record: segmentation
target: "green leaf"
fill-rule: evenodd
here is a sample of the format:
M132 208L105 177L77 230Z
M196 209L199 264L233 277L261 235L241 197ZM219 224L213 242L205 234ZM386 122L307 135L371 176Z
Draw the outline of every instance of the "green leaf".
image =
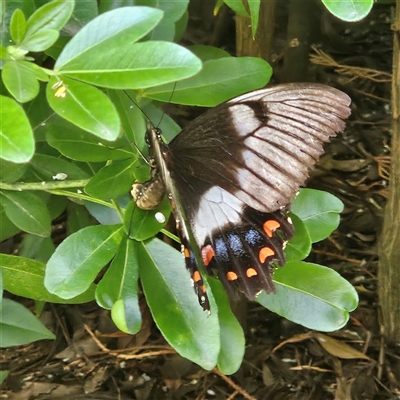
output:
M94 300L94 285L91 285L88 290L80 295L67 300L61 298L49 292L44 286L45 264L39 261L19 256L0 254L0 264L4 279L4 286L7 291L15 295L39 301L54 303L69 304L75 304L88 302Z
M74 7L72 18L69 19L67 23L63 28L63 32L67 32L70 36L74 36L78 32L87 24L92 20L98 16L99 12L98 8L99 2L96 0L86 0L84 1L76 1L75 4L75 9Z
M210 316L199 306L197 298L190 283L190 276L184 265L181 253L156 238L138 248L140 274L143 290L152 315L156 324L169 344L182 356L196 363L205 369L210 370L216 365L220 350L220 333L217 310L214 306Z
M20 232L20 229L15 226L6 215L3 207L0 203L0 242L1 242L11 237Z
M87 179L90 177L88 173L84 171L76 165L71 162L59 157L55 157L47 155L36 153L32 159L29 165L36 173L40 179L47 180L53 180L57 178L57 174L65 174L67 180L78 180Z
M0 118L1 122L0 131L0 157L6 160L16 163L22 163L29 162L34 153L35 146L32 129L28 119L22 107L12 99L4 96L0 96Z
M27 29L25 39L29 40L30 37L43 30L52 30L59 31L65 24L71 16L74 8L75 2L74 0L54 0L38 8L29 18L27 22Z
M58 71L59 76L67 76L99 86L116 89L140 89L158 85L190 77L197 73L201 68L201 61L188 50L174 43L151 41L132 44L127 47L118 47L113 45L95 56L91 54L90 58L81 59L79 64L75 63Z
M23 231L43 237L49 236L51 231L51 222L49 212L46 206L40 198L36 194L26 191L22 192L4 191L0 191L0 201L3 205L6 214L10 221Z
M11 19L16 9L20 9L24 14L25 16L29 16L34 12L35 8L35 1L17 0L7 1L2 1L0 9L0 35L2 44L6 45L11 42L10 29Z
M134 239L140 241L151 238L157 234L167 223L171 212L171 208L168 200L166 197L156 209L148 211L142 210L140 209L131 201L125 211L124 220L125 231L131 239ZM160 220L156 217L162 213L163 218Z
M204 62L210 60L214 60L222 58L227 58L232 56L226 51L222 49L216 47L205 45L193 45L188 48L192 52Z
M96 69L103 69L111 60L104 61L104 54L107 54L112 48L119 49L118 58L129 57L127 53L131 47L133 43L140 39L156 26L158 22L162 19L163 13L159 10L146 7L122 7L100 15L91 21L80 30L66 46L56 62L55 69L57 72L78 70L88 70L87 65L94 65L99 64Z
M144 110L141 109L139 105L135 103L137 94L135 91L123 91L109 90L108 95L115 106L120 117L124 133L130 142L135 143L139 149L143 149L146 146L145 141L146 123L144 115Z
M322 240L329 236L338 226L340 222L340 217L339 213L343 212L344 205L338 198L326 192L302 188L293 202L292 201L291 211L301 218L308 232L312 242L317 242Z
M227 294L221 282L216 279L209 278L207 280L212 290L212 292L218 305L218 313L220 328L221 349L218 359L218 367L220 371L227 375L232 375L239 369L243 361L245 349L245 339L243 330L240 324L232 312Z
M203 68L198 74L191 78L178 82L174 91L174 85L164 85L144 90L143 96L162 101L188 105L192 105L212 107L221 103L240 94L265 86L272 74L272 69L269 64L260 58L246 57L235 58L231 57L205 61Z
M8 376L10 371L8 370L1 370L0 373L0 385L2 385L4 381L7 377Z
M4 66L2 76L4 84L12 96L20 103L28 102L37 96L39 92L39 83L31 67L30 68L31 63L24 61L7 61Z
M50 257L53 253L55 249L54 243L50 237L45 238L35 235L30 234L26 234L23 238L20 248L19 255L20 257L24 257L30 259L34 259L46 263Z
M312 243L307 230L302 220L295 214L291 213L290 215L295 229L295 233L292 239L290 240L285 249L286 261L298 261L302 260L310 254L312 247Z
M45 286L51 292L63 298L68 299L78 295L86 291L90 286L100 270L108 263L115 254L123 235L123 231L120 225L112 226L91 226L83 229L69 236L60 244L47 264L45 278Z
M177 0L173 1L167 0L136 0L134 4L156 8L162 10L164 13L164 19L168 19L176 23L184 14L188 8L189 0Z
M34 341L46 339L55 339L55 335L51 332L30 312L20 304L9 299L3 299L1 312L0 315L0 326L1 336L0 347L5 348L30 343Z
M44 29L26 36L20 46L31 52L40 52L45 50L53 45L57 41L59 36L59 32L55 30L49 29Z
M14 11L14 12L11 18L10 25L10 33L11 37L15 44L19 45L22 41L25 35L27 26L26 23L25 15L24 15L23 11L18 8Z
M109 268L102 279L97 286L96 297L98 304L107 309L111 309L114 323L125 332L132 334L137 333L140 329L142 321L138 297L138 281L139 275L137 253L138 242L129 240L125 237L122 241L116 255Z
M353 22L358 21L366 17L372 9L374 1L372 0L343 0L339 1L335 0L322 0L322 2L329 11L338 18L348 22Z
M90 215L88 211L85 207L72 202L68 202L67 211L67 225L69 234L76 232L85 227L95 224L95 220Z
M112 225L121 224L121 217L119 213L118 213L116 209L92 202L84 202L85 205L90 214L102 225Z
M112 141L116 140L119 135L120 129L120 123L118 114L114 106L107 96L100 90L92 86L73 80L65 78L63 81L57 81L53 76L48 83L46 93L47 99L51 107L57 114L81 128L91 133L100 138Z
M242 0L224 0L224 3L236 13L240 15L245 17L249 17L249 15L244 5Z
M131 149L119 146L121 145L118 141L113 143L114 149L110 147L111 143L99 139L95 136L81 129L67 121L57 117L52 123L47 125L46 139L49 145L57 149L60 153L69 158L77 161L94 162L100 162L115 159L122 159L132 157Z
M133 171L133 168L135 160L129 158L128 160L116 161L105 166L92 177L85 187L85 192L93 197L104 199L114 199L119 196L129 192L135 179Z
M357 306L358 298L357 293L351 284L339 275L336 271L320 265L302 262L289 262L282 268L277 270L274 275L274 280L277 290L276 295L268 295L263 291L256 300L265 307L278 314L292 321L308 328L323 331L332 331L342 328L348 320L350 311L354 310Z
M255 37L258 26L259 19L260 9L261 0L251 0L253 1L248 1L248 3L250 11L252 30L252 34L253 38Z
M0 181L10 183L15 182L21 178L25 173L27 169L27 164L17 164L1 159L0 160Z

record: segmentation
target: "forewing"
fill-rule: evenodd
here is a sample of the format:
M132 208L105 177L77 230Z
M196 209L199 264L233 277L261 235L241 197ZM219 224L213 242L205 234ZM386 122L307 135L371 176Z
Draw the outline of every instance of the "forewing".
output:
M171 156L168 168L176 174L176 180L190 184L199 197L211 186L219 186L250 207L262 212L272 212L289 204L308 176L308 171L323 153L323 144L345 127L344 121L350 114L350 100L348 96L336 89L317 84L285 84L243 95L208 111L188 125L170 144Z

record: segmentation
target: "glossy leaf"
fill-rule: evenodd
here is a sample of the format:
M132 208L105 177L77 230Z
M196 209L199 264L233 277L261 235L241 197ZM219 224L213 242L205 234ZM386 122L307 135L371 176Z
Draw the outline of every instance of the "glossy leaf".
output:
M27 40L38 32L45 30L52 30L59 31L71 17L74 8L75 0L53 0L37 9L29 18L27 22L27 28L25 38Z
M9 299L3 299L1 312L0 315L0 327L1 335L0 346L2 348L21 345L44 339L54 339L55 335L46 328L33 314L20 304Z
M224 0L224 3L236 13L243 16L248 17L249 15L242 1L243 0Z
M122 7L110 11L100 15L91 21L81 29L65 47L63 51L57 60L55 66L56 71L75 71L89 70L88 65L93 65L97 69L104 70L104 55L108 53L112 48L119 49L118 59L125 57L133 43L140 39L156 26L161 19L163 14L160 10L147 7ZM112 59L107 61L113 63Z
M27 169L27 164L17 164L1 159L0 160L0 181L5 182L12 183L10 182L15 182L21 178L25 173Z
M57 175L62 174L66 175L65 179L70 180L77 180L86 179L90 178L89 174L71 162L59 157L55 157L43 154L36 153L30 162L30 166L41 179L46 180L57 180Z
M253 0L248 2L248 4L250 12L251 22L252 34L253 38L255 37L258 26L260 12L260 8L261 0Z
M295 214L291 213L291 218L293 222L295 230L295 233L293 237L288 243L285 249L286 261L298 261L302 260L308 256L311 252L312 244L310 237L306 228L302 220Z
M137 253L137 242L129 240L125 237L120 244L118 251L110 266L102 279L97 286L96 295L97 302L104 308L112 310L112 315L114 323L122 330L131 334L137 333L140 329L142 320L139 306L138 291L138 281L139 275Z
M42 30L38 31L29 36L26 36L24 40L21 44L22 47L32 52L40 52L45 50L53 45L57 40L59 36L59 32L55 30L47 29Z
M102 225L115 225L121 223L121 218L119 213L113 208L109 207L93 202L84 202L85 205L90 214Z
M130 238L140 241L148 239L154 236L165 226L168 221L171 212L171 208L168 199L166 197L156 209L148 211L142 210L140 209L131 201L125 211L124 222L125 230ZM160 221L159 216L162 218Z
M1 122L0 133L0 157L8 161L16 163L24 163L29 161L33 155L35 147L32 129L28 119L22 107L12 99L4 96L0 96L0 118Z
M67 209L67 221L68 233L71 234L76 232L85 227L95 224L95 219L91 217L87 209L83 206L72 202L68 202Z
M13 224L7 216L4 209L2 205L0 203L0 242L1 242L13 236L21 231L20 229Z
M57 82L56 78L52 78L47 86L46 95L50 106L57 114L76 125L82 129L92 133L96 136L103 139L111 141L116 140L119 135L120 127L119 117L114 106L107 96L100 90L92 86L73 80L66 78L62 81Z
M113 45L97 55L97 57L92 56L83 60L82 64L68 70L62 69L59 73L60 77L66 75L82 81L104 87L116 89L141 89L175 81L193 76L201 69L201 61L188 50L174 43L153 41L131 44L123 49ZM104 67L104 59L107 59L107 68Z
M269 64L260 58L244 57L237 58L232 57L206 61L201 71L193 77L177 83L175 89L173 85L168 85L158 86L144 91L143 96L162 101L188 105L192 105L212 107L221 103L240 94L265 86L268 82L272 74L272 69Z
M215 308L210 316L202 310L191 286L189 274L185 267L181 253L156 238L146 243L142 242L142 246L138 250L140 274L142 285L146 299L155 322L169 344L182 356L196 363L205 369L211 370L217 363L220 350L220 333L217 310Z
M372 0L343 0L339 1L335 0L322 0L322 2L329 11L338 18L349 22L353 22L358 21L366 17L372 9L374 1Z
M94 285L91 285L88 290L76 297L66 300L55 295L49 292L44 286L45 264L39 261L19 256L0 254L0 264L4 279L4 286L6 290L15 295L24 297L39 301L55 303L70 304L75 304L88 302L94 300Z
M18 8L14 11L14 12L11 18L10 25L10 33L11 37L15 44L19 45L22 41L25 35L26 31L26 19L24 14L23 11Z
M25 16L29 16L34 12L35 8L35 4L33 1L19 0L15 0L11 1L2 1L2 7L1 12L2 10L0 29L0 36L2 39L2 44L6 45L7 43L11 44L12 39L10 34L10 30L11 20L13 14L17 8L23 12Z
M10 94L20 103L28 102L37 96L39 92L39 83L34 73L30 67L31 63L22 61L9 61L4 64L2 75L3 82Z
M357 293L351 284L339 275L336 271L320 265L302 262L289 262L282 268L277 270L274 275L274 280L277 290L276 295L267 295L264 291L258 296L257 301L270 310L292 321L311 329L322 331L331 331L339 329L345 325L349 317L349 312L357 307L358 298Z
M112 258L115 254L117 250L123 234L122 228L118 225L114 226L91 226L83 229L69 236L59 245L47 264L45 278L45 286L50 292L68 300L86 291L93 282L98 273Z
M313 243L324 239L330 235L338 226L340 222L340 217L339 213L342 212L344 207L342 202L336 197L326 192L303 188L292 203L291 209L295 214L301 218L306 228Z
M46 263L50 257L53 253L55 249L54 243L50 237L46 237L46 238L35 235L30 234L26 234L23 238L21 243L19 252L19 256L30 259L34 259L38 261Z
M128 160L116 161L103 167L103 168L92 177L85 187L85 192L93 197L104 199L114 199L119 196L128 193L130 190L134 181L134 175L133 168L135 160L129 158Z
M212 292L218 306L218 315L220 327L221 350L218 359L218 367L220 371L227 375L231 375L238 371L243 361L245 346L245 339L243 330L240 324L232 312L227 294L221 282L215 279L210 278L206 280L211 287Z
M86 0L84 1L76 1L75 6L73 10L73 18L70 18L66 24L63 28L63 32L67 32L71 37L73 36L82 29L82 27L98 16L99 12L98 7L99 2L96 0Z
M34 193L26 191L22 192L6 191L0 191L0 201L4 208L6 214L10 221L23 231L43 237L49 236L51 231L51 223L49 211L41 199Z
M123 91L109 90L108 95L115 106L120 117L124 133L130 142L135 143L141 151L146 146L145 142L146 122L143 112L146 112L136 103L137 92L128 90L129 91Z
M232 56L226 51L222 49L216 47L205 45L193 45L189 47L190 51L191 51L204 62L210 60L214 60L222 58L227 58Z
M46 133L46 138L49 145L57 149L60 153L69 158L77 161L92 162L100 162L115 159L124 159L132 156L131 150L127 147L121 147L118 142L108 143L85 131L67 121L57 117L52 123L48 125Z

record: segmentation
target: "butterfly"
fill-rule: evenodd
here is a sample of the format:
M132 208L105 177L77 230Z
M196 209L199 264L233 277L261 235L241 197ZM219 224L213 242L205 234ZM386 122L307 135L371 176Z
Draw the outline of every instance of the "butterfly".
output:
M321 84L309 83L289 83L250 92L232 99L209 110L189 124L168 144L163 141L160 130L149 125L146 135L149 150L151 178L148 182L133 184L132 195L138 207L146 210L155 209L166 194L171 203L186 265L190 273L199 302L205 311L210 311L210 304L201 271L211 275L217 275L230 295L234 296L239 291L252 301L263 290L270 294L276 291L271 277L275 267L285 264L284 247L295 231L288 215L291 202L308 177L308 172L323 153L323 144L346 127L344 121L350 114L350 98L343 92Z

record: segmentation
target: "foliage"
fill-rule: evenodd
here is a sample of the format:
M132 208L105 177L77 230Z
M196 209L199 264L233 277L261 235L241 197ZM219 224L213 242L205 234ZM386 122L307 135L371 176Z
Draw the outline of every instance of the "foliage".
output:
M35 8L33 2L4 2L2 43L13 43L0 49L3 85L1 89L0 234L2 240L24 231L19 257L0 254L3 289L39 301L74 303L96 300L100 306L111 310L112 317L119 328L134 335L141 328L141 316L138 303L138 282L139 278L155 322L169 343L181 354L207 369L217 366L225 373L233 373L239 368L244 352L244 333L230 309L227 297L219 281L209 277L212 312L209 317L199 306L180 252L154 237L163 228L165 224L155 218L158 211L168 216L169 206L165 200L156 211L143 211L134 207L128 195L132 182L149 178L149 171L133 142L145 153L144 132L147 122L132 98L160 128L169 141L180 128L156 106L153 100L210 107L241 93L265 86L271 75L271 68L265 61L251 57L235 58L219 49L203 46L187 49L172 42L184 28L187 17L187 1L153 1L159 9L143 6L114 8L114 2L101 2L99 9L95 0L75 3L71 0L53 0ZM260 296L258 301L282 315L306 326L321 330L339 329L347 322L349 312L356 307L357 295L349 283L328 268L301 262L310 252L312 243L328 236L338 225L342 204L327 193L303 191L293 204L293 217L297 233L286 250L290 265L276 272L277 296ZM56 249L51 238L51 222L63 213L66 215L67 238ZM93 283L100 270L110 265L98 284ZM321 282L329 282L329 287L321 291ZM40 336L26 336L28 341Z
M331 14L344 21L353 22L361 20L367 16L371 10L375 0L320 0ZM256 33L259 21L259 13L261 2L263 0L218 0L216 8L218 10L221 6L224 3L238 14L250 18L251 20L252 33L254 38ZM377 0L380 2L387 2L393 0Z

